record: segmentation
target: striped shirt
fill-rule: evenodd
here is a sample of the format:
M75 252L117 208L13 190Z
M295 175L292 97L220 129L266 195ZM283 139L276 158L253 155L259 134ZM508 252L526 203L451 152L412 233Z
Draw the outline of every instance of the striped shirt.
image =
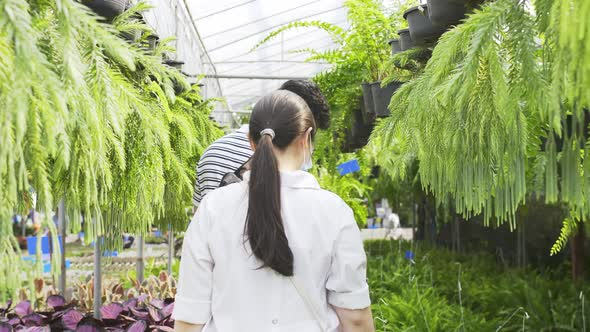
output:
M244 125L235 132L227 135L217 140L208 147L200 158L197 168L197 182L196 180L193 196L193 204L196 209L205 195L211 191L219 187L220 181L225 174L236 171L241 166L253 155L247 135L249 131L248 125Z

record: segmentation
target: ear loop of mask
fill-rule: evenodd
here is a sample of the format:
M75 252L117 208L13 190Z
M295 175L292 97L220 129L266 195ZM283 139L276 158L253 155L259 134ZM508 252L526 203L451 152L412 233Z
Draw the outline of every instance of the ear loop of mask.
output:
M309 134L309 148L308 146L309 154L309 159L307 158L307 154L305 150L304 151L304 161L301 168L302 170L307 171L312 168L313 164L312 163L312 158L313 150L311 136L311 131Z

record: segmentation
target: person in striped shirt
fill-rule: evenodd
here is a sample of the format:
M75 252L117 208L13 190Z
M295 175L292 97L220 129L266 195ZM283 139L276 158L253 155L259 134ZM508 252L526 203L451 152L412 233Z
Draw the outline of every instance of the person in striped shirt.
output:
M197 169L197 179L195 185L193 196L193 202L194 210L196 210L203 197L209 192L219 187L220 182L225 174L234 172L247 163L253 154L248 137L249 130L248 125L244 125L236 131L225 136L212 143L205 151L198 162ZM330 122L330 112L328 103L317 85L311 81L307 80L288 80L278 90L288 90L300 96L308 105L314 117L316 123L320 129L328 129Z

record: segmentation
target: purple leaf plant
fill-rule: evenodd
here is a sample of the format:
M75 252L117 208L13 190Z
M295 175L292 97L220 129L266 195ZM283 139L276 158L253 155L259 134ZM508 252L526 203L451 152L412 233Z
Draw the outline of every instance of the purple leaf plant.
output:
M98 320L92 317L92 313L80 311L77 307L77 302L68 303L61 295L52 295L47 298L46 304L50 311L34 311L30 301L23 301L14 306L12 301L8 301L5 307L0 307L0 332L49 332L57 331L96 332L109 331L118 332L173 331L174 322L171 316L174 308L174 299L168 298L163 300L157 299L151 299L148 303L148 298L144 296L130 299L122 303L115 302L104 305L100 310L102 319Z

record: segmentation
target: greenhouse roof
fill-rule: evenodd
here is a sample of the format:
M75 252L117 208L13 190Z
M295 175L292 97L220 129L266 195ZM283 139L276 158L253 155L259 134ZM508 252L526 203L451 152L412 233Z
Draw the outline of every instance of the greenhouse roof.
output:
M308 54L294 51L309 48L320 50L333 48L333 42L327 33L317 29L306 28L287 31L254 50L251 49L271 32L286 24L296 21L320 21L332 23L345 28L347 24L344 0L295 0L287 1L265 0L193 0L186 2L193 18L208 54L216 70L215 76L219 79L222 94L226 99L230 111L236 113L248 112L252 105L263 95L277 88L285 81L292 78L311 78L317 73L328 68L328 64L320 62L305 62Z

